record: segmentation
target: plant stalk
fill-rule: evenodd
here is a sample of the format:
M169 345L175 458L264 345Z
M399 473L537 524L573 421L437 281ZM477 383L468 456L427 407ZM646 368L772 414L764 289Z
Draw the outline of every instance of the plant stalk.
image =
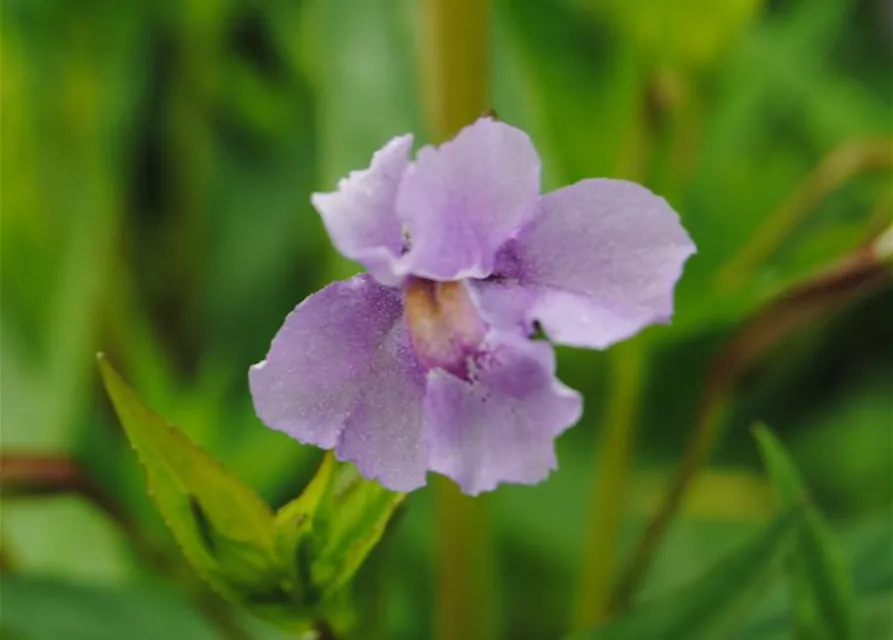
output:
M426 0L424 8L426 31L424 58L425 64L424 84L430 127L435 141L441 143L452 137L463 127L473 122L488 109L489 69L489 3L485 0ZM486 500L464 496L451 481L438 477L436 484L436 500L438 543L435 637L441 640L476 640L490 637L492 629L491 587L493 556Z

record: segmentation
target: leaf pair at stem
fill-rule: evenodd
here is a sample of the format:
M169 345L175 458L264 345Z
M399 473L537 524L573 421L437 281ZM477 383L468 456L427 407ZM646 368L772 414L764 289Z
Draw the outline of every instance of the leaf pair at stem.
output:
M213 589L233 603L285 629L301 631L322 623L335 627L349 626L349 616L340 616L346 586L379 539L404 496L362 479L352 466L337 463L330 454L325 457L317 473L299 497L275 512L253 491L175 428L150 411L124 382L103 355L98 356L103 381L128 438L146 472L150 492L160 512L188 560Z

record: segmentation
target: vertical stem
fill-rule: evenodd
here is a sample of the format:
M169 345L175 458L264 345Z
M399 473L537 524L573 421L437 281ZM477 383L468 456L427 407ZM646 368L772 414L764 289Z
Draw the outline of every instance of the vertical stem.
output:
M427 92L427 106L434 136L439 143L453 136L458 130L476 120L489 106L489 3L485 0L426 0L427 40L425 81Z
M465 125L471 123L488 108L489 60L489 3L484 0L426 0L426 73L427 105L433 135L437 142L446 141ZM449 481L439 478L436 485L438 546L436 597L436 637L440 640L471 640L490 637L492 614L490 581L492 558L486 501L465 496Z
M589 493L591 499L586 530L588 534L584 542L583 563L573 624L576 630L593 627L605 618L609 591L613 577L628 491L628 479L635 432L636 408L640 394L644 353L639 339L616 346L611 353L611 372L614 389L607 408L604 434L596 450L595 471Z
M438 546L436 596L436 637L440 640L481 640L492 636L493 616L491 589L493 555L486 499L474 499L462 494L450 480L438 477L436 485Z

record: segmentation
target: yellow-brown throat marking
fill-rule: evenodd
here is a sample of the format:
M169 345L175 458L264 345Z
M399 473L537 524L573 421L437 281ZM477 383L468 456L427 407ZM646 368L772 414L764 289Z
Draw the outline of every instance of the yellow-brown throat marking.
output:
M427 368L440 368L465 379L469 379L469 361L476 353L489 328L480 317L465 285L461 282L439 282L418 278L411 278L405 286L405 315L410 331L414 348L421 363Z

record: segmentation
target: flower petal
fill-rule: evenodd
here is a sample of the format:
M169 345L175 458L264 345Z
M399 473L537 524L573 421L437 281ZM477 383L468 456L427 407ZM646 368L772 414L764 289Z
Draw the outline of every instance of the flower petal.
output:
M374 154L369 169L352 172L347 178L340 180L337 192L313 194L311 201L320 214L334 245L346 257L362 263L382 284L396 285L400 277L393 275L393 262L401 255L404 243L402 223L398 218L395 205L399 186L409 163L408 155L414 138L409 134L395 138Z
M416 162L407 172L398 194L397 208L409 231L411 246L399 265L403 272L435 280L456 280L469 277L480 278L490 275L497 250L511 234L528 221L533 214L539 192L540 161L528 135L513 127L485 117L464 129L452 140L437 148L425 147L419 152Z
M667 322L672 315L672 294L686 260L696 251L694 245L666 201L640 186L623 180L585 180L541 197L535 218L500 251L496 273L501 276L475 286L484 317L499 326L529 328L538 320L553 341L574 346L603 348L632 335L651 323Z
M390 490L405 492L425 485L427 468L427 449L424 430L424 412L425 374L414 353L405 323L401 320L395 326L390 338L383 343L368 373L357 401L347 421L336 449L337 458L354 462L364 477L377 479Z
M338 458L353 460L365 476L379 478L384 485L395 490L408 490L424 484L427 456L423 436L423 401L425 377L411 349L403 317L402 297L400 291L382 286L366 274L347 281L334 283L303 301L289 316L274 339L266 360L251 368L249 375L251 391L258 416L266 425L306 443L329 449L337 447Z
M553 348L544 341L532 341L507 333L490 333L488 351L479 362L474 382L468 382L440 370L429 371L426 407L430 468L456 480L464 492L472 495L493 489L501 482L533 484L543 480L556 465L553 439L579 419L582 405L581 396L554 378L555 362Z

